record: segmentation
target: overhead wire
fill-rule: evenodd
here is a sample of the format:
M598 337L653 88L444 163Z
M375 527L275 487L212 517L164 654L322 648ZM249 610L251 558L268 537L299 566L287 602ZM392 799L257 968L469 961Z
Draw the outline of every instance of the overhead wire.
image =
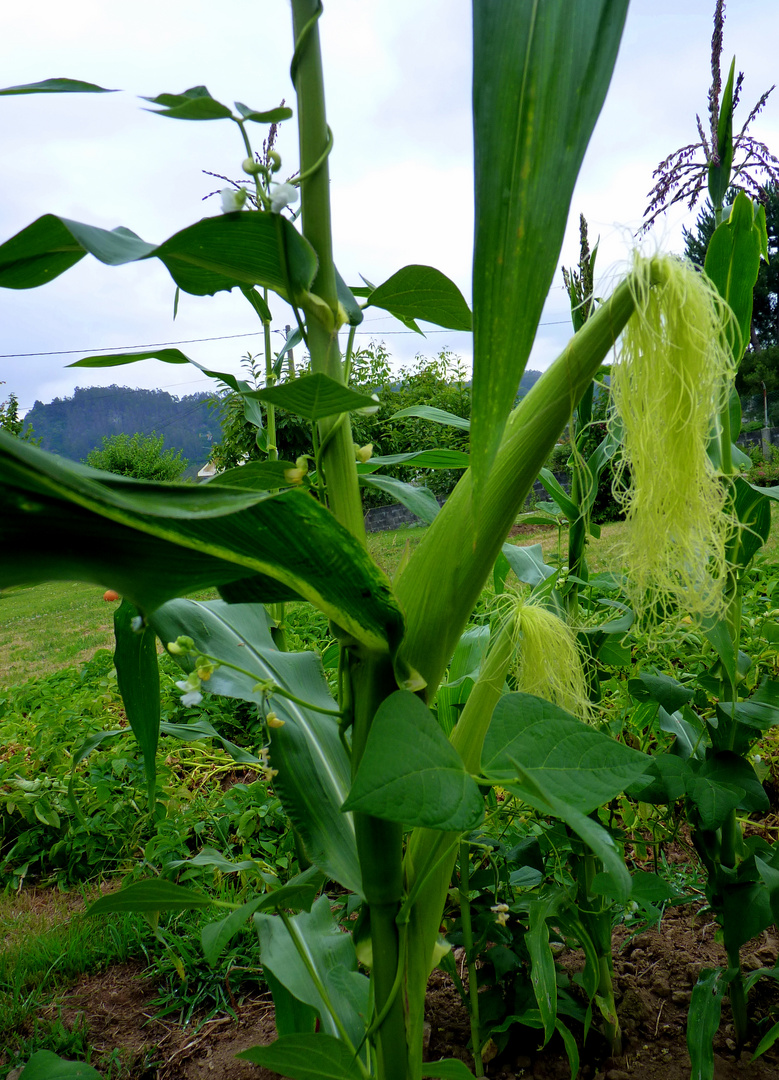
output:
M122 352L126 350L159 348L185 344L237 339L255 336L261 336L262 332L255 332L244 333L175 341L117 346L102 346L78 349L56 350L10 354L0 354L0 359L24 358L104 352ZM381 330L383 336L416 334L414 330ZM464 332L449 329L425 330L425 335L459 333ZM570 319L538 323L539 327L570 324ZM356 332L365 336L367 332L359 330ZM386 316L391 319L395 316Z

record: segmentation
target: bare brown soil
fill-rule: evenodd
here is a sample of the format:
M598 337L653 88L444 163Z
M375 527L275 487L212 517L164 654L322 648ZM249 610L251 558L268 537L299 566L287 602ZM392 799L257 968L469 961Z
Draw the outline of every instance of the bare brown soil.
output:
M112 1054L123 1064L122 1076L140 1080L272 1080L273 1074L235 1058L236 1053L251 1046L270 1042L275 1036L272 1003L267 995L257 995L238 1006L238 1020L225 1016L183 1028L166 1020L154 1019L152 1004L156 989L132 963L83 977L46 1010L50 1016L59 1012L65 1024L86 1026L96 1068ZM667 911L659 926L632 937L622 928L614 932L617 999L624 1036L624 1053L618 1058L607 1058L605 1045L594 1032L581 1050L581 1080L689 1080L690 1064L686 1046L687 1011L692 988L702 968L725 965L724 949L715 941L716 924L689 905ZM779 1051L773 1049L751 1064L750 1058L757 1041L779 1012L779 986L764 979L749 998L755 1026L751 1042L739 1059L735 1056L728 1002L723 1005L722 1025L715 1039L715 1080L774 1080L779 1074ZM448 978L436 971L431 980L425 1017L429 1026L428 1058L458 1057L473 1066L467 1045L470 1035L468 1014ZM501 1056L488 1063L486 1073L495 1080L568 1080L570 1069L558 1035L542 1050L536 1032L526 1032ZM742 958L746 970L774 966L779 948L779 938L773 927L743 949ZM557 962L572 973L582 961L576 953L562 953Z

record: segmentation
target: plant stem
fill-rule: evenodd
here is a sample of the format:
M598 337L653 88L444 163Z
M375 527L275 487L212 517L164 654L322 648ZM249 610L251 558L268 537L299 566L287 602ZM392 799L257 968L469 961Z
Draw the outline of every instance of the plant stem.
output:
M321 372L342 383L344 378L338 339L339 308L332 248L328 161L325 152L330 142L326 119L324 90L318 22L322 7L318 0L292 0L295 47L291 73L298 100L300 166L304 178L301 183L301 217L303 234L315 250L318 260L318 271L309 294L297 299L306 316L308 345L313 372ZM328 505L338 520L365 544L366 538L350 424L331 417L318 422L323 443L337 423L338 429L323 450L322 460L328 492Z
M470 1007L470 1022L475 1075L481 1078L484 1074L481 1052L481 1041L476 963L471 921L470 893L469 878L470 874L469 847L467 841L461 841L459 848L459 858L460 876L459 899L464 946L468 968L468 976Z
M728 963L729 967L737 969L737 973L731 981L729 987L729 992L733 1021L735 1040L737 1048L740 1051L746 1040L748 1028L747 1002L741 968L740 949L736 947L727 950Z
M278 452L276 441L275 406L269 402L266 406L266 420L268 461L278 461ZM269 321L263 319L265 363L266 387L271 388L275 382L272 358L271 333L271 326ZM268 290L264 289L264 299L267 306Z
M610 946L608 952L599 955L599 979L598 994L606 1006L608 1017L604 1017L604 1035L608 1042L612 1056L619 1056L622 1051L622 1036L616 1008L613 985L613 964Z
M457 856L457 834L417 828L412 833L405 855L405 874L409 894L418 894L410 915L408 941L408 966L404 990L408 1020L409 1059L414 1080L420 1076L423 1038L422 1020L426 985L433 966L433 957L446 895L449 888ZM495 706L501 696L514 649L512 628L508 623L498 634L487 655L450 740L460 755L467 770L472 773L479 770L483 740ZM437 853L448 846L447 858L439 858Z
M593 944L598 960L598 980L597 995L600 1000L600 1010L604 1020L603 1034L607 1040L613 1056L619 1056L622 1048L622 1035L616 1008L613 983L612 923L613 909L599 898L592 895L592 883L595 877L603 868L602 862L591 851L575 858L574 868L577 882L576 903L579 916Z
M587 322L513 412L480 501L479 529L474 528L471 472L467 470L396 580L396 594L406 613L406 632L403 649L407 661L428 683L427 695L432 698L504 541L534 481L575 406L636 307L636 281L628 278ZM472 543L462 543L464 534L474 538Z
M371 974L376 1014L385 1017L376 1031L380 1080L407 1080L409 1060L402 993L398 992L397 973L400 964L406 962L400 946L400 935L397 920L403 894L402 856L403 832L402 825L355 812L354 820L364 896L369 908L373 959ZM350 681L354 712L352 744L352 776L356 771L362 757L375 713L381 703L396 687L392 666L387 657L370 655L363 657L350 656L347 677Z

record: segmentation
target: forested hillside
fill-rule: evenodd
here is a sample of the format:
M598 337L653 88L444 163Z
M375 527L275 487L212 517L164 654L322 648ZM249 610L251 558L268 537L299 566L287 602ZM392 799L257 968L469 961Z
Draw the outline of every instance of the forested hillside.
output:
M218 442L221 436L219 413L208 405L214 395L200 393L177 398L162 390L131 389L114 385L107 387L76 388L72 397L55 399L47 405L37 400L25 418L32 426L44 449L78 461L83 460L92 449L101 448L103 437L123 433L130 435L137 433L164 435L165 447L180 451L190 463L190 473L202 467L209 458L211 442Z

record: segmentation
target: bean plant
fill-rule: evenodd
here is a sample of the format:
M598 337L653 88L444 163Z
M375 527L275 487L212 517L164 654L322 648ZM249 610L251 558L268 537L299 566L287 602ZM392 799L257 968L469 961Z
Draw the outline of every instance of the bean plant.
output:
M164 118L237 124L248 186L224 190L222 215L203 219L155 245L124 227L109 231L47 214L0 246L0 285L15 289L42 286L90 253L108 265L157 258L180 290L198 295L237 290L264 326L268 386L260 389L212 371L242 397L268 455L199 487L145 483L72 464L0 433L0 569L3 585L75 577L115 588L126 599L117 614L116 668L127 715L143 752L150 805L155 801L155 756L160 726L156 636L183 667L182 701L195 704L205 690L253 702L261 712L264 735L256 766L279 794L308 868L279 888L266 888L239 906L161 879L139 882L94 904L93 911L222 908L223 917L203 930L204 953L212 962L248 918L258 931L263 970L273 993L279 1039L242 1055L288 1077L399 1080L470 1074L462 1062L423 1063L423 1007L427 979L449 944L440 939L441 919L460 845L484 817L484 789L495 786L562 825L600 864L601 893L624 903L632 885L615 839L600 820L598 809L647 775L652 760L573 716L562 700L523 691L522 659L542 623L562 642L563 618L512 598L496 614L467 698L454 709L447 674L483 588L505 557L521 581L535 587L550 577L533 550L516 553L505 538L550 451L625 328L637 327L653 345L629 353L629 372L664 357L731 347L733 319L696 275L671 258L636 259L633 271L578 329L562 353L517 406L514 399L558 260L575 180L612 76L628 0L478 1L473 8L475 223L472 303L437 269L410 263L379 285L348 286L336 269L331 232L328 159L334 144L325 113L318 0L292 0L292 78L297 96L300 170L284 183L270 137L259 157L250 143L253 126L288 122L292 109L224 105L203 86L147 99ZM371 305L411 325L418 319L473 334L474 365L468 467L443 508L424 490L381 475L382 460L354 443L349 416L376 403L349 385L355 330ZM390 490L429 524L423 540L390 581L367 554L360 487L372 484ZM275 631L282 604L303 599L325 613L339 646L337 688L332 693L316 654L287 652ZM310 374L274 386L269 292L284 301L310 356ZM277 460L275 409L301 416L311 424L311 451L293 462ZM539 952L533 979L538 1024L548 1042L558 1023L553 967ZM347 935L336 926L323 885L328 880L352 895L358 916ZM175 348L79 360L83 368L154 358L166 363L195 363ZM731 238L760 226L750 203L723 224L722 256L730 266ZM58 79L4 90L4 94L102 91L94 85ZM701 564L687 573L708 598L712 551L686 543ZM199 604L182 596L215 585L223 599ZM720 473L731 473L726 409ZM449 451L431 464L464 467L463 454ZM535 910L533 927L543 941L546 918ZM704 289L689 312L685 297ZM721 400L712 391L702 410Z

